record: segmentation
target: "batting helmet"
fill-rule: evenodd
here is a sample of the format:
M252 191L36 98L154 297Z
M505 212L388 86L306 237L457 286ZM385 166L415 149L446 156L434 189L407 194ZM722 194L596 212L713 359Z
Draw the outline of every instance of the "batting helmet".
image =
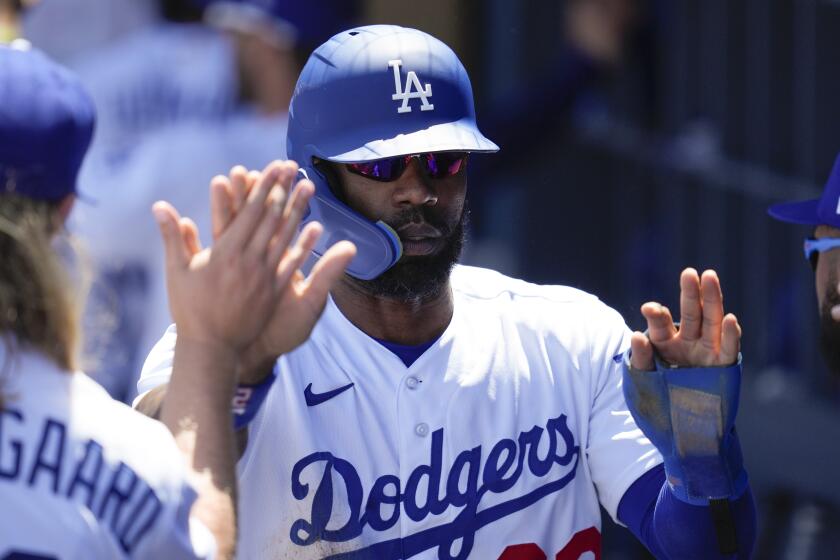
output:
M324 233L313 251L318 258L335 242L346 239L356 243L357 253L347 272L360 279L374 278L399 261L402 251L398 235L382 221L373 223L338 200L329 187L326 176L312 164L314 158L340 163L363 162L403 155L441 151L494 152L499 148L477 129L471 84L465 69L453 51L441 41L421 31L389 25L374 25L354 28L337 34L314 51L301 73L290 106L287 142L288 155L300 165L302 174L312 180L316 188L306 221L317 220L324 225Z

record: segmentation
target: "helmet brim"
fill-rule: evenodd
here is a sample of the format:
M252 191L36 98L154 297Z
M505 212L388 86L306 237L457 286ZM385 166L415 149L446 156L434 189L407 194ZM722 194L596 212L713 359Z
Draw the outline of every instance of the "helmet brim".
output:
M823 222L818 215L818 208L819 200L815 199L805 201L780 203L773 205L768 209L768 213L773 217L781 221L792 223L808 225L817 225Z
M327 145L321 147L319 157L333 162L344 163L362 162L398 156L429 152L458 151L485 153L497 152L500 148L480 132L471 119L464 119L459 121L439 124L407 134L401 134L394 137L371 140L359 147L348 151L345 144L339 143L333 146Z

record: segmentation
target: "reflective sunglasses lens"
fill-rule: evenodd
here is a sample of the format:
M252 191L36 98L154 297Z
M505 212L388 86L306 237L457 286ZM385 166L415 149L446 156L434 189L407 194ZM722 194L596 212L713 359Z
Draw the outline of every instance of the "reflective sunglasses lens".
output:
M459 173L466 163L466 153L460 152L442 152L440 153L428 153L423 155L427 170L433 178L441 178L453 176Z
M386 182L394 180L400 176L405 168L405 158L398 157L396 158L390 158L368 162L354 163L347 164L347 168L352 172L370 179Z
M348 170L354 173L376 181L389 182L398 179L405 170L413 156L401 156L366 162L346 164ZM441 152L439 153L428 153L415 156L421 159L429 175L434 178L443 178L456 175L466 166L467 156L466 152Z

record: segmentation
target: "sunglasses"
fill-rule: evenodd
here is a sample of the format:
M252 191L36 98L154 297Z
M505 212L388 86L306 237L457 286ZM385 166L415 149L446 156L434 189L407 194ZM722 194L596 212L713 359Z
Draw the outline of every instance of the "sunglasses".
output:
M804 250L805 258L810 261L813 268L816 268L818 257L820 253L837 248L840 248L840 238L826 238L816 239L811 237L804 240Z
M412 159L416 158L425 172L434 179L440 179L454 176L466 167L468 152L431 152L383 159L365 162L345 164L348 171L366 178L381 182L391 182L397 180L409 165Z

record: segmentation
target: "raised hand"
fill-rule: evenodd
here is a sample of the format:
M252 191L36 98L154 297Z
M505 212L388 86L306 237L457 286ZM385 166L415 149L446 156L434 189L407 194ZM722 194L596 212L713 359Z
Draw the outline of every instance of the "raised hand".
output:
M314 222L307 224L289 247L304 214L313 186L306 180L297 183L306 187L305 195L300 195L297 187L284 213L285 223L277 232L275 242L286 249L278 265L277 274L284 283L268 307L271 316L243 354L239 372L241 383L257 383L270 372L271 366L277 357L294 349L307 339L324 308L329 291L342 274L355 254L355 246L347 241L341 241L332 246L319 260L306 278L300 270L322 230L322 226ZM231 170L230 177L217 177L211 184L211 209L214 237L221 238L245 209L254 189L264 175L238 166ZM297 165L293 162L282 162L283 169L293 178L297 175Z
M681 294L680 299L680 326L676 328L669 309L655 302L645 303L640 309L648 323L648 337L640 332L633 333L631 340L632 355L631 364L635 369L648 371L654 369L654 349L663 360L672 365L687 367L714 366L729 366L737 360L740 347L741 329L735 316L731 313L724 315L722 294L719 280L714 270L706 270L700 277L695 269L687 268L682 273L680 279Z
M288 281L289 272L285 277L277 271L286 253L287 240L275 233L295 226L290 224L290 206L304 205L313 192L312 183L300 183L290 195L292 174L288 166L272 165L262 175L242 202L241 210L231 221L225 232L219 236L212 248L202 249L195 224L189 219L180 217L176 209L166 202L157 202L152 208L163 238L166 257L166 271L171 313L178 327L179 336L239 352L253 342L268 320L271 306ZM310 240L318 231L310 230L304 239Z

